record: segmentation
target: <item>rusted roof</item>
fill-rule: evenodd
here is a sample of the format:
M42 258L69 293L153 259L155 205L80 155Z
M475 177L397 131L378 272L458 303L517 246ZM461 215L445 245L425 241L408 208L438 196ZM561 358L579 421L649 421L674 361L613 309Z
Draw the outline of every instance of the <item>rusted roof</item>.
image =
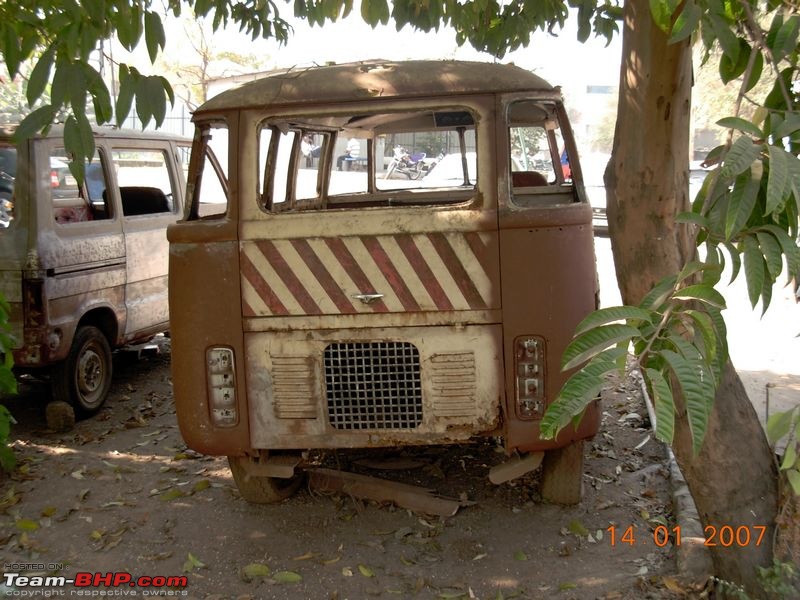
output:
M553 86L531 72L516 66L481 62L423 60L398 62L378 60L374 61L282 70L269 73L262 78L217 95L197 109L194 114L238 108L278 105L305 104L340 102L377 98L434 96L495 92L534 91L553 92Z

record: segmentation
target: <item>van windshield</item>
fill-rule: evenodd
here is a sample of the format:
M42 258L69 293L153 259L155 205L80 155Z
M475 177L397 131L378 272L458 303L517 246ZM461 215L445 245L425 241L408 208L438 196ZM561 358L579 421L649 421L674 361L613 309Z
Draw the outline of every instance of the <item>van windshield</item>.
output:
M475 120L467 110L443 110L426 108L413 111L342 115L327 115L272 118L262 124L259 139L262 207L269 212L345 207L355 204L368 206L462 202L470 197L477 183L476 135Z

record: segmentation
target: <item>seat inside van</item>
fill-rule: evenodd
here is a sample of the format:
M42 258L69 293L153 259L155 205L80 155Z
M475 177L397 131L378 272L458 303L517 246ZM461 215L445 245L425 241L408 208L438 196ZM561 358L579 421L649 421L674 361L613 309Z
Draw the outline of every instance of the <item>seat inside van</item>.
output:
M166 196L160 188L139 186L120 187L120 194L124 216L132 216L156 213L170 212L169 204Z

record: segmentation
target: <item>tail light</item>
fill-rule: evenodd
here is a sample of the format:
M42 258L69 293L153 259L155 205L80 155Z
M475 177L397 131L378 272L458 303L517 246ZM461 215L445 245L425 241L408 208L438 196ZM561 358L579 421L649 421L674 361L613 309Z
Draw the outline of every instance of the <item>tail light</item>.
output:
M55 170L51 170L50 175L50 180L52 189L60 186L58 174Z
M517 416L521 419L540 419L543 415L545 406L544 383L545 348L543 338L536 336L523 336L515 340L516 405Z
M225 347L212 347L207 350L206 357L207 386L212 420L213 424L220 427L229 427L235 425L238 418L236 406L236 389L234 355L233 349Z

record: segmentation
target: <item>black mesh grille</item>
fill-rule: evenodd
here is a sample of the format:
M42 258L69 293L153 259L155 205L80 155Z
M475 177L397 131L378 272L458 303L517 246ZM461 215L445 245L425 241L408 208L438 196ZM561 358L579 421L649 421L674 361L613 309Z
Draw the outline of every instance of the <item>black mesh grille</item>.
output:
M417 427L422 421L422 401L419 352L413 344L402 342L331 343L324 351L324 362L328 412L331 425L337 429L350 430L375 429L407 429Z

